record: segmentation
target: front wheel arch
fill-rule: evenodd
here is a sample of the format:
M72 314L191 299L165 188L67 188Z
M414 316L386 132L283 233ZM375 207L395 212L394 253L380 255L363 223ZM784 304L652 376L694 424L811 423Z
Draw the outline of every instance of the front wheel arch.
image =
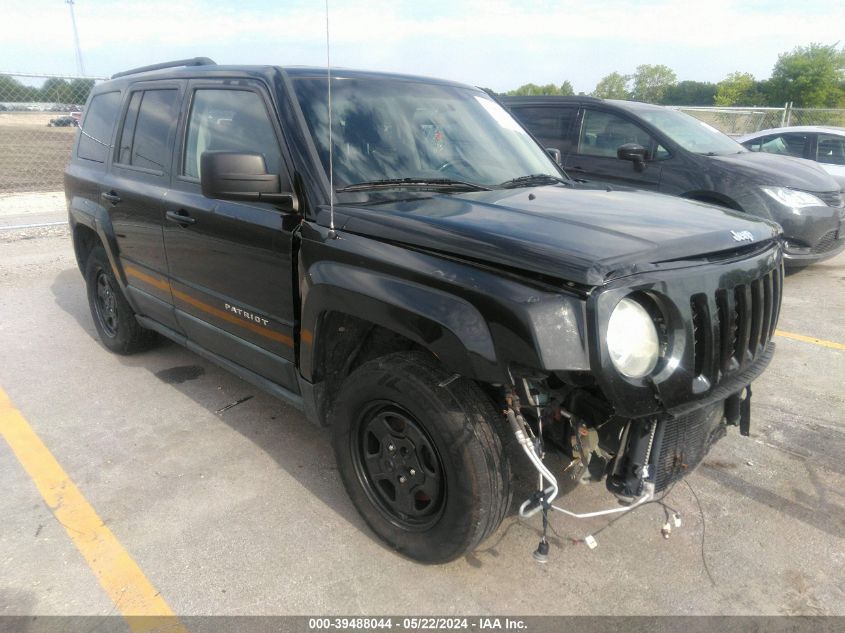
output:
M328 314L337 313L358 321L390 331L426 350L452 371L483 382L502 382L506 377L502 371L488 324L476 308L466 301L447 293L367 271L328 263L320 266L320 274L325 275L337 267L341 278L328 280L335 283L314 283L309 285L302 309L299 361L302 376L309 381L317 380L320 348L335 333L326 328Z

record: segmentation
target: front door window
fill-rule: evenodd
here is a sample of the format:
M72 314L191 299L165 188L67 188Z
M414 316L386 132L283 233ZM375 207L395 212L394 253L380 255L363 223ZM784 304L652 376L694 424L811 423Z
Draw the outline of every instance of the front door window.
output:
M583 155L616 158L618 149L621 145L633 143L650 149L652 145L652 139L646 131L633 123L612 113L593 110L585 111L578 142L578 153ZM668 154L661 148L663 155Z
M268 173L281 173L281 154L273 127L261 96L253 91L229 89L197 89L194 94L188 126L182 174L188 177L199 179L202 152L212 150L222 150L249 153L260 153L264 157Z
M809 142L808 134L799 133L782 133L780 134L770 135L763 138L758 151L770 153L798 157L802 158L806 156L805 152Z

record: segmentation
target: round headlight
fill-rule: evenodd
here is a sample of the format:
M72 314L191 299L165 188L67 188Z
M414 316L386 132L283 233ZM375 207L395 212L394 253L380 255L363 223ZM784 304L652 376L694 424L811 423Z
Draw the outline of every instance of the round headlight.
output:
M606 342L609 354L613 364L620 373L631 378L640 378L648 374L655 368L659 353L658 333L652 318L643 306L635 300L624 298L617 305L613 311L608 322Z

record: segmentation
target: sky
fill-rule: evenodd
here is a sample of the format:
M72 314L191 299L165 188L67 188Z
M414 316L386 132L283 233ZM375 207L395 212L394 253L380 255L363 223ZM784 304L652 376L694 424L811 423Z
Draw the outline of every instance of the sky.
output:
M845 3L841 0L748 0L744 2L725 0L606 0L590 1L473 0L389 1L376 0L328 0L332 65L440 77L504 91L529 82L539 84L571 82L576 91L591 92L600 78L611 72L632 73L639 64L666 64L675 71L679 79L717 82L733 71L751 72L760 80L769 77L779 54L813 42L832 44L845 38ZM75 0L75 12L86 75L103 76L150 63L206 55L221 64L326 65L326 0L237 0ZM4 24L0 32L0 72L77 74L69 9L64 0L0 0Z

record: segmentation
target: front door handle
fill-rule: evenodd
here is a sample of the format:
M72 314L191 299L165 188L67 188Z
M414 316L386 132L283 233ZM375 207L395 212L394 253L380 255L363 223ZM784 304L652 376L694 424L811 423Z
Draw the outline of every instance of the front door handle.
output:
M107 192L103 192L101 195L102 198L108 201L113 205L115 205L121 202L120 196L113 190Z
M577 166L573 166L565 167L565 171L584 172L587 170L582 167L575 165Z
M175 211L166 211L166 217L168 220L184 226L190 225L195 223L196 219L191 217L185 210L181 209Z

